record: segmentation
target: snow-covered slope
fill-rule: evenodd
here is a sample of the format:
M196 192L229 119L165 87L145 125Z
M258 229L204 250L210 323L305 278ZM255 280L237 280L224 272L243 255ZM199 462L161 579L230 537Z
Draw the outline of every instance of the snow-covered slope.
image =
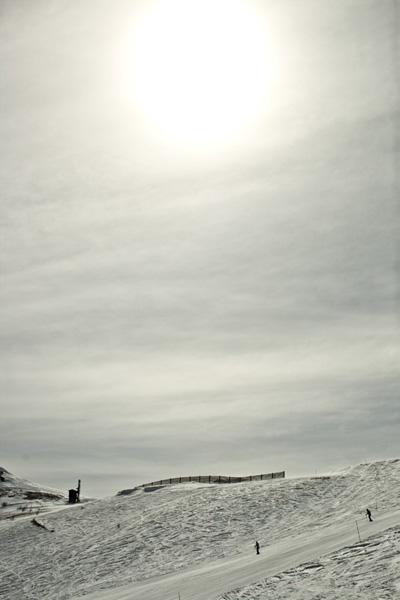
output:
M337 544L350 535L358 543L357 524L363 544L371 532L377 533L390 524L400 526L400 498L400 460L361 465L322 477L225 485L185 484L160 488L138 488L127 494L71 507L62 511L50 513L40 517L40 523L45 527L38 527L30 520L0 521L2 586L5 600L46 599L61 600L94 592L93 598L106 598L104 590L178 571L177 576L189 567L215 571L236 561L249 570L255 559L272 556L277 549L308 541L308 550L313 553L313 540L336 537ZM310 581L309 574L320 578L322 588L330 579L330 573L349 564L347 559L340 562L340 556L354 557L359 563L359 552L379 551L383 543L388 551L380 552L382 560L389 560L390 548L398 541L398 531L393 529L367 547L351 546L346 554L319 561L318 567L310 565L293 572L287 567L296 567L302 560L288 565L274 582L277 594L268 596L271 583L254 585L233 593L234 581L222 580L222 588L226 598L291 598L287 591L279 597L279 584L285 589L287 581ZM371 509L376 523L381 522L381 529L366 520L364 514L367 506ZM315 560L331 547L319 542ZM266 568L261 575L254 570L255 583L271 573ZM255 556L254 543L257 538L263 551L260 557ZM155 595L142 594L143 598L168 598ZM119 589L113 597L139 597L119 594ZM191 598L217 597L196 595ZM313 598L307 592L302 598Z
M384 533L376 535L309 562L300 564L293 568L265 579L255 584L221 595L218 600L344 600L394 600L400 598L400 528L396 527Z
M67 499L67 494L59 490L39 485L18 477L14 475L0 466L0 502L2 510L0 514L0 518L4 519L5 517L16 516L24 513L52 508L59 503L64 503Z

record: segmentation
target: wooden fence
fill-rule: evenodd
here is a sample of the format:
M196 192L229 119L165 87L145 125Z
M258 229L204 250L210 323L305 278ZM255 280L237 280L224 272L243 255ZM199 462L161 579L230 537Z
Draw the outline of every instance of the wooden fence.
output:
M235 483L268 480L285 478L285 471L272 473L246 476L242 477L234 476L228 476L216 475L180 477L161 480L143 484L138 487L146 487L187 483L218 483L220 484Z

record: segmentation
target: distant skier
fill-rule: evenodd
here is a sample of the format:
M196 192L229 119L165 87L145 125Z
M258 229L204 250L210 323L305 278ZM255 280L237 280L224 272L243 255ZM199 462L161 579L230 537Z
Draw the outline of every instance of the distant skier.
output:
M371 523L372 521L372 519L371 512L367 507L366 511L366 515L368 518Z
M258 541L256 541L255 546L256 550L256 554L259 555L260 553L260 546Z

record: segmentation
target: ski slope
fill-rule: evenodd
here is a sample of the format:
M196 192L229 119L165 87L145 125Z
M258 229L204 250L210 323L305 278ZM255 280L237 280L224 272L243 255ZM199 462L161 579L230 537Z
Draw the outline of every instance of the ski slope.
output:
M360 529L362 534L372 541L352 544L356 537L358 541L358 530L349 531L347 526L329 528L323 535L303 536L276 544L258 557L248 555L221 560L205 566L195 567L169 575L156 577L148 581L131 584L115 590L98 591L83 598L87 600L139 600L143 598L147 600L174 600L179 597L186 600L208 600L220 598L228 588L254 587L249 584L286 571L296 565L302 565L303 570L314 571L322 568L321 561L315 559L330 552L344 547L348 554L364 551L367 546L376 547L379 543L372 535L400 523L400 511ZM240 591L228 594L223 598L256 598L253 591L244 597ZM400 551L400 543L396 549Z
M106 600L138 599L155 600L182 599L271 600L321 597L327 600L339 598L371 600L395 598L400 589L399 548L400 510L400 460L360 465L322 477L243 483L227 485L185 484L160 488L135 489L129 494L73 506L37 517L43 527L34 526L30 516L0 520L1 548L0 552L1 584L5 600L34 600L80 598ZM370 524L364 516L367 505L372 510L374 521ZM254 546L256 538L261 544L261 556L256 556Z

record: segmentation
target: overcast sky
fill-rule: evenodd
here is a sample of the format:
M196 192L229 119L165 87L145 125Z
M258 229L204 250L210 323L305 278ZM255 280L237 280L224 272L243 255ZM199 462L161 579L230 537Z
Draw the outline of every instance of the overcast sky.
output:
M1 274L1 465L17 475L64 490L82 480L82 494L101 497L157 478L201 474L248 475L286 469L287 475L314 474L355 463L399 456L400 327L399 322L399 34L400 4L394 0L185 0L1 0L1 187L2 193Z

